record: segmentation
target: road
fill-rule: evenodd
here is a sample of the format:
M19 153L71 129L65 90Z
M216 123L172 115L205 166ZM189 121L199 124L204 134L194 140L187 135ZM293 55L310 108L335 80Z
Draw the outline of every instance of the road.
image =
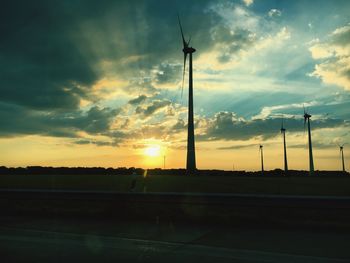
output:
M181 262L275 262L350 262L350 251L347 246L350 242L350 198L291 196L270 196L219 194L143 193L92 192L80 191L11 190L0 190L0 257L1 262Z
M79 221L53 218L49 219L33 218L0 217L0 252L3 262L142 262L259 262L313 262L317 263L330 262L350 262L350 252L347 247L350 242L350 233L330 231L326 229L300 229L268 228L253 226L233 226L229 227L192 225L167 222L151 222L97 221L93 220Z
M308 196L264 195L224 194L190 193L135 193L104 191L75 191L43 190L26 190L22 189L12 190L0 189L0 210L5 214L20 214L42 215L51 214L69 216L91 216L105 218L105 216L119 218L136 219L140 218L149 219L157 217L188 221L212 223L225 223L229 224L233 221L253 221L269 223L325 225L329 225L350 228L350 197Z

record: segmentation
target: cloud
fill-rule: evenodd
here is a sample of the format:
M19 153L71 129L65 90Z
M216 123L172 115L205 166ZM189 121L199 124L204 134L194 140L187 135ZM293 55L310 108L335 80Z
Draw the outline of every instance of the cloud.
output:
M172 126L171 131L184 131L186 129L187 125L183 119L178 119L176 123Z
M137 97L137 98L129 100L129 101L128 103L132 105L137 105L143 102L147 99L147 96L145 95L141 95Z
M92 134L101 133L108 130L112 121L120 111L119 109L104 108L100 108L96 106L94 106L84 115L72 122L77 125L77 127L89 133L94 133Z
M138 106L135 110L136 113L145 116L143 117L148 117L154 113L166 107L171 104L171 101L166 99L162 100L156 100L152 101L149 105L143 106Z
M9 104L0 103L0 112L1 126L0 137L6 137L35 134L46 135L57 137L80 137L79 132L83 132L91 134L100 134L108 131L114 119L119 113L121 109L113 109L108 107L102 108L95 106L85 112L81 111L67 112L51 112L35 110L29 110L23 107Z
M77 143L111 144L127 140L137 140L143 136L175 136L186 130L185 114L167 99L174 94L174 85L180 83L183 59L181 38L176 17L176 9L180 12L186 37L192 36L191 44L198 50L194 55L195 71L196 107L200 105L207 118L197 117L196 125L203 139L230 138L229 130L237 124L241 130L237 129L238 138L245 126L248 130L247 137L262 134L264 130L253 133L249 129L260 123L270 125L272 116L261 116L255 121L232 116L221 114L212 115L220 111L234 111L246 118L256 115L261 107L271 102L270 93L247 93L219 95L219 84L207 81L209 75L225 85L226 90L240 89L253 90L255 86L281 89L271 77L271 71L278 69L276 75L280 76L280 70L287 67L286 61L294 63L283 41L291 37L288 23L283 27L276 27L275 20L266 18L266 10L260 12L246 7L252 5L254 1L244 1L245 5L228 1L176 1L166 2L155 1L122 0L118 1L71 1L55 1L52 5L40 0L33 3L21 3L21 8L13 1L0 10L2 40L0 46L0 103L1 127L0 136L10 136L34 134L76 138ZM320 49L328 51L319 64L333 61L334 51L328 52L329 46L337 47L337 54L343 54L340 46L347 46L346 28L338 28L326 43L319 43ZM237 65L241 66L235 73L216 70L218 65L232 70ZM203 75L203 65L200 56L208 59L207 75ZM212 90L205 95L200 94L206 84ZM275 51L279 47L283 52L267 53L267 49ZM246 80L253 75L257 77L247 84ZM281 96L274 94L273 100L282 100ZM250 56L251 60L244 64L243 58ZM294 92L287 102L297 97ZM344 71L345 76L350 72Z
M313 148L324 149L335 149L336 147L336 145L331 143L324 143L316 141L314 141L312 142L312 146ZM301 144L292 144L287 147L291 148L297 148L308 149L308 143L303 143Z
M281 126L281 118L277 118L257 119L247 120L237 117L235 113L231 112L219 112L212 118L206 119L206 127L203 133L196 137L201 140L246 140L261 137L265 139L271 138L277 135ZM312 120L312 128L317 129L335 127L346 125L349 125L341 119L324 118L322 119ZM303 119L289 118L284 121L286 129L290 132L301 132L304 130Z
M154 87L152 79L149 77L142 77L138 78L131 79L129 85L122 89L125 91L125 92L132 95L133 94L138 94L143 93L147 95L153 95L157 93L158 91L158 89Z
M71 16L57 17L55 12L60 13L60 5L49 5L39 1L34 4L22 2L20 9L15 2L7 3L0 17L0 23L4 26L1 32L2 37L0 53L1 58L0 67L0 83L1 101L38 109L78 109L80 99L84 97L88 88L96 81L98 77L91 64L94 58L85 56L70 36L70 28Z
M217 48L220 49L220 53L217 58L220 63L226 63L230 61L236 56L240 54L241 51L247 50L255 43L256 39L256 35L250 31L245 29L239 28L232 30L228 27L224 25L220 25L212 29L212 37L217 44Z
M171 83L175 83L179 82L182 70L183 65L175 63L169 63L163 62L157 67L156 72L156 81L158 84Z
M256 147L259 145L255 143L256 144L250 144L240 145L236 145L221 147L216 148L219 150L236 150L245 148Z
M276 9L272 9L268 12L268 16L271 17L279 17L283 14L282 13L280 10Z
M315 42L309 49L312 55L315 60L319 60L319 63L315 65L315 68L311 75L322 79L323 82L330 84L334 84L344 88L345 90L350 90L350 23L348 25L338 28L332 32L324 42L317 40Z
M252 5L254 2L254 0L242 0L245 5L248 6Z
M175 82L180 80L181 74L176 74L182 61L181 42L175 11L183 2L161 4L155 1L120 0L116 2L110 1L97 2L93 1L67 3L58 1L51 5L43 1L37 1L33 4L23 3L18 4L14 1L3 6L0 18L2 39L0 53L0 88L1 96L0 101L39 110L68 109L73 111L79 108L82 100L97 102L108 97L108 94L98 97L92 87L103 79L112 79L117 76L121 80L131 81L127 87L116 86L111 89L102 89L104 93L112 93L119 89L129 94L153 94L158 92L153 83ZM211 42L206 30L215 19L214 15L207 16L203 10L195 19L201 27L192 28L192 19L189 15L183 18L184 29L188 32L195 32L191 40L202 52L210 46ZM186 11L191 12L196 7L197 3L186 3ZM201 1L201 8L204 10L210 1ZM159 74L152 74L153 69L159 67ZM172 63L163 64L167 60Z

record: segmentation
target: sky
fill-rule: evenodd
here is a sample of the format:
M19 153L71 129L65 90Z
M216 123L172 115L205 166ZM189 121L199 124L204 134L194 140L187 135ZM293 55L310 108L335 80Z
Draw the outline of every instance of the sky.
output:
M315 170L339 170L341 166L338 144L350 143L350 1L323 1L231 0L165 1L156 0L80 1L14 1L4 2L0 11L0 165L13 167L39 165L45 166L130 167L155 168L184 168L186 160L188 77L186 73L184 90L181 96L183 62L182 43L177 17L179 13L186 39L191 38L191 44L197 51L193 54L194 104L197 169L260 170L259 145L264 145L265 169L283 168L283 146L280 131L282 117L286 131L289 169L308 169L307 134L304 130L303 105L312 116L311 122ZM344 145L346 168L350 169L350 145Z

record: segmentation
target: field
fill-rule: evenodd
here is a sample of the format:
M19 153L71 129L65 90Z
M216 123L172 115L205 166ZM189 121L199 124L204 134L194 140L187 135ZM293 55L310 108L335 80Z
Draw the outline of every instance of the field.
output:
M274 194L297 195L313 195L336 196L350 196L350 177L249 177L227 176L175 176L154 175L146 177L138 176L134 192L182 192L205 193L226 193L249 194ZM0 189L50 189L114 191L121 192L129 192L133 178L129 175L0 175Z

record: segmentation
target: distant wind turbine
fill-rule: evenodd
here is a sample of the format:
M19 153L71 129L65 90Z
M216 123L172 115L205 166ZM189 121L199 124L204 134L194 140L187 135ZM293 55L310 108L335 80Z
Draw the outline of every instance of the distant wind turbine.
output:
M311 115L305 111L305 107L304 110L304 131L305 129L306 122L307 120L308 128L308 138L309 156L309 174L312 175L314 174L314 169L313 156L312 149L311 132L310 123L310 119L312 115Z
M343 152L344 146L346 143L342 145L340 145L338 144L340 150L342 165L342 171L345 172L345 167L344 156Z
M181 22L178 15L178 20L182 37L184 58L183 71L182 88L181 93L182 95L183 91L186 63L187 56L189 53L189 89L188 112L188 127L187 150L187 156L186 169L188 173L194 172L196 169L195 145L194 130L193 104L193 76L192 59L192 55L196 50L192 47L189 46L191 39L190 37L187 43L183 33Z
M263 175L264 172L264 166L263 151L263 145L259 145L259 149L261 160L261 171Z
M288 171L287 155L286 144L286 139L285 134L286 130L283 125L283 117L282 120L281 128L280 130L283 137L284 154L284 167L285 175L287 175Z

